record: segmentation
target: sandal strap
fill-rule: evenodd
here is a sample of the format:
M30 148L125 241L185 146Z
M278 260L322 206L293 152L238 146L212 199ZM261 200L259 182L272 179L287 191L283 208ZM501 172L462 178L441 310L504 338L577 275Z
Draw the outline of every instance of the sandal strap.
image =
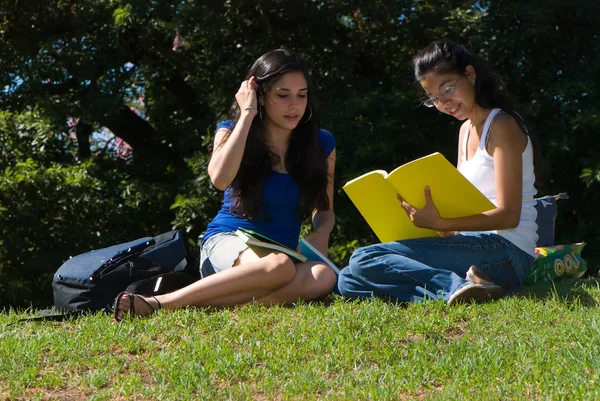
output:
M135 296L135 294L131 293L126 293L128 296L130 305L129 308L129 316L132 317L136 316L135 307L135 303L133 299Z
M159 301L157 300L155 296L151 296L157 301L158 305L158 308L156 308L151 304L144 299L141 295L137 294L130 294L130 299L132 296L142 301L151 308L153 312L155 312L160 309L161 309L161 305ZM131 302L131 306L133 306L133 302Z
M129 308L128 312L130 317L134 317L137 315L135 305L136 300L139 300L143 302L154 312L162 308L162 305L158 299L154 296L152 296L157 303L157 308L144 299L141 295L133 293L127 292L121 292L117 297L115 301L114 310L114 314L115 320L120 321L124 318L118 318L119 311L126 313L123 311L121 311L119 307L124 295L127 295L129 299Z
M158 308L156 309L152 308L156 311L157 310L163 309L162 308L161 302L155 297L157 296L152 296L157 303L158 304Z

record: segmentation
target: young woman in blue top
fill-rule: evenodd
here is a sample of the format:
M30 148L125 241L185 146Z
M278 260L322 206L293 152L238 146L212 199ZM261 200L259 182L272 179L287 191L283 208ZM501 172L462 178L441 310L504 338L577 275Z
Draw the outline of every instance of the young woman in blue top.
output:
M231 120L219 124L215 135L213 152L208 169L213 185L225 191L223 206L208 227L202 241L201 262L203 272L215 272L178 291L154 297L143 297L137 294L120 294L115 303L115 318L120 321L126 313L140 316L162 308L172 309L188 306L225 306L242 304L253 301L266 305L285 304L318 298L330 292L336 283L336 274L326 265L316 262L295 263L285 254L249 247L233 233L241 227L255 231L294 249L298 247L301 223L307 216L312 216L313 231L305 238L323 253L327 252L330 233L334 226L333 199L333 179L336 155L334 137L320 127L308 73L300 57L288 51L279 49L264 54L253 63L239 89L231 108Z
M482 61L460 46L448 41L435 41L413 58L415 78L426 92L425 106L433 107L464 122L460 128L458 151L458 169L497 206L494 210L461 218L444 218L439 215L428 188L424 188L427 204L419 210L398 198L406 212L416 226L434 229L442 233L441 238L424 238L372 245L359 249L352 255L349 264L340 274L338 288L342 295L354 298L375 296L405 302L419 302L429 299L441 299L452 305L459 302L482 301L498 297L522 283L534 260L534 250L537 238L534 175L534 144L522 120L503 93L495 76Z

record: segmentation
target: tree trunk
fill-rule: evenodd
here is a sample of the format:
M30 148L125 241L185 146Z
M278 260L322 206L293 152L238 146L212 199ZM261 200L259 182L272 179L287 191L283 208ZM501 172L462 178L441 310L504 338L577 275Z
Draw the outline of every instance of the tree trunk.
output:
M76 126L76 134L78 149L78 155L80 160L84 160L91 157L90 142L90 136L93 131L93 127L89 124L85 123L80 120Z

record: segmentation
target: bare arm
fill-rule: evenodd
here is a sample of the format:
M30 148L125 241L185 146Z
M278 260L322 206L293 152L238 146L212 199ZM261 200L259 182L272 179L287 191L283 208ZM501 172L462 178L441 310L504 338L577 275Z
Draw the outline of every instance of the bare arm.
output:
M326 210L316 210L313 212L312 219L313 231L305 238L326 256L329 244L329 237L335 223L335 218L333 206L334 181L334 177L336 158L336 152L335 147L328 158L328 179L327 194L329 202L329 208Z
M208 167L208 172L212 182L218 189L225 190L231 183L237 174L241 163L248 135L252 121L257 113L257 104L256 93L257 85L252 76L249 81L243 81L236 95L241 112L240 118L232 131L225 129L218 130L215 136L213 151Z
M417 227L431 228L438 231L486 231L515 228L519 223L522 203L522 155L527 143L527 138L513 118L507 115L500 115L495 119L490 132L490 141L488 145L488 152L493 156L497 197L497 207L493 210L479 214L460 218L447 219L440 216L427 189L425 193L427 201L425 207L417 210L403 201L403 206Z
M470 122L466 121L461 126L459 135L458 146L458 148L457 169L460 169L461 161L462 163L463 151L463 143L467 134L467 132L469 127L469 123Z

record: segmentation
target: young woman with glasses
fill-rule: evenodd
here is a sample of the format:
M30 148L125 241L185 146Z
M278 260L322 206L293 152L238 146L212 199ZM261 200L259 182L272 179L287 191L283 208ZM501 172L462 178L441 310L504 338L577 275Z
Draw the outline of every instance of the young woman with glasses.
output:
M239 227L252 230L291 248L297 249L302 220L312 216L313 231L305 238L323 253L327 252L329 236L334 224L333 203L333 178L335 163L335 140L329 131L321 129L308 73L301 58L292 52L279 49L264 54L253 63L238 90L231 108L231 119L217 125L213 153L207 169L213 184L224 192L223 206L208 227L202 241L201 263L203 272L211 274L196 282L175 292L154 297L143 297L138 294L121 293L115 301L115 320L120 321L124 315L145 315L161 308L172 309L189 306L221 306L236 305L254 301L263 305L285 304L318 298L330 292L336 284L336 274L326 265L316 262L295 263L285 254L250 248L234 233Z
M500 88L499 81L490 69L478 58L461 46L448 41L435 41L413 57L414 76L426 93L427 99L423 104L464 122L460 128L458 151L458 170L497 206L494 210L480 214L459 218L444 218L440 216L424 182L426 205L420 210L398 198L406 212L416 226L434 229L442 233L439 238L424 238L377 244L358 249L351 257L349 264L340 274L337 287L342 295L352 298L375 296L404 302L419 302L428 299L441 299L451 305L462 302L480 302L501 297L507 291L513 290L522 283L533 263L537 232L535 201L534 142L524 123Z

